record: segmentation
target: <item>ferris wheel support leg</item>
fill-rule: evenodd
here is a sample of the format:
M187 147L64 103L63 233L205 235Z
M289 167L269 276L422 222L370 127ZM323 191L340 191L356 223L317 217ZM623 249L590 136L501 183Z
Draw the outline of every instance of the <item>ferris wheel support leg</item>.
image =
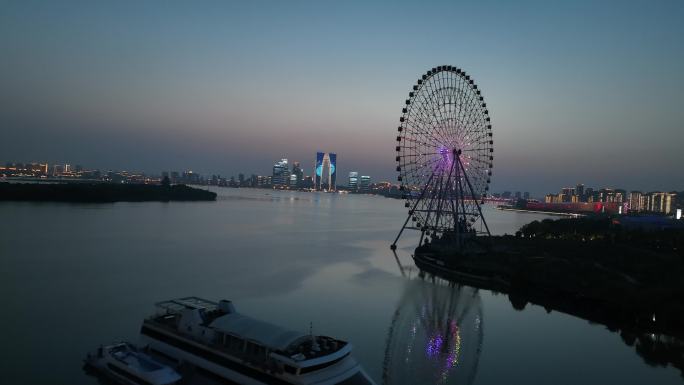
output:
M406 226L411 218L412 214L412 211L407 217L407 218L397 236L394 241L390 246L391 250L396 250L397 247L396 244L403 232L406 227Z
M474 200L482 221L484 224L487 231L487 235L491 237L491 234L488 226L485 219L484 218L480 205L478 201L479 198L475 196L475 194L474 189L473 189L471 184L463 165L459 159L458 163L463 170L466 181L469 188L471 192L471 195Z
M431 181L434 176L434 170L427 182L420 195L409 212L409 214L399 233L390 247L393 252L397 248L396 244L399 239L416 209L419 203L423 198ZM422 234L421 236L421 243L422 241Z

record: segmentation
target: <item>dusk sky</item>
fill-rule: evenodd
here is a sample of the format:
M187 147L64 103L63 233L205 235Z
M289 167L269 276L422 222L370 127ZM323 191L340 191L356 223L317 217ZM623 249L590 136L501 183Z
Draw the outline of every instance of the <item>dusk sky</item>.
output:
M283 157L300 162L310 175L317 150L338 153L338 184L353 170L372 176L374 181L395 180L394 139L404 100L418 77L432 67L446 63L465 69L480 86L492 116L495 153L492 191L527 190L538 196L580 182L592 186L647 190L684 190L684 1L551 1L519 2L505 1L383 2L361 1L220 1L212 2L130 1L0 1L0 161L66 162L105 169L135 169L157 174L163 170L192 170L229 176L244 173L270 174L274 161Z

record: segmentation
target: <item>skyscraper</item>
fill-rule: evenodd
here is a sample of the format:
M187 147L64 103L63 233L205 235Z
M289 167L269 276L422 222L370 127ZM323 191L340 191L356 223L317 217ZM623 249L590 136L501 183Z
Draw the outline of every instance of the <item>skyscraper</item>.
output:
M273 172L271 181L273 185L283 186L284 185L288 185L290 181L290 173L288 165L288 159L282 159L275 163L273 167Z
M294 161L293 164L292 170L292 174L290 178L290 183L291 187L302 187L302 185L304 178L304 172L302 168L300 166L300 162L299 162Z
M584 184L577 184L575 189L575 193L579 198L579 200L583 202L586 201L585 196L585 188Z
M350 191L355 191L358 189L358 172L353 171L349 173L348 187Z
M360 180L359 191L365 193L371 192L370 191L371 177L369 176L361 176Z
M314 177L315 175L315 188L318 190L334 191L336 188L336 154L332 153L328 153L318 152L316 160Z
M570 187L566 187L561 190L562 202L572 202L572 198L575 193L575 189Z

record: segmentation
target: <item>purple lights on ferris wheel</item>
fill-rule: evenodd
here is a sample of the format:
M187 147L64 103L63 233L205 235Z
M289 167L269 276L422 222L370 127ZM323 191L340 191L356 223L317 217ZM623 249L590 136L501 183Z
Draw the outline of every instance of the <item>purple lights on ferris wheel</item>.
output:
M438 152L441 159L439 166L439 171L443 173L444 172L448 172L448 170L452 168L453 164L452 152L444 146L438 146Z
M454 320L450 320L446 323L448 329L445 334L442 330L436 330L432 336L428 340L426 344L425 351L427 358L434 360L442 360L445 361L441 364L442 368L447 370L452 368L457 364L459 352L460 351L461 339L458 326Z

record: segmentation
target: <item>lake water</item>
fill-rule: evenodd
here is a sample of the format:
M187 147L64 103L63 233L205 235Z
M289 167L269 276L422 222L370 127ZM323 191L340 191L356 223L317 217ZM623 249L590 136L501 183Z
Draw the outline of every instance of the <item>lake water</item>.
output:
M86 352L102 344L120 339L135 341L143 318L152 312L155 301L192 295L213 299L232 299L240 312L306 332L312 322L314 333L334 336L352 341L357 359L379 384L681 384L682 373L673 367L651 366L607 327L529 304L521 311L514 310L507 296L469 287L453 288L440 281L420 278L409 255L417 242L417 234L409 232L400 240L397 262L389 247L407 214L401 201L372 196L287 192L251 189L218 189L218 202L166 203L66 204L0 203L0 292L2 296L0 351L0 384L95 384L97 380L83 372L81 362ZM486 215L493 233L512 233L522 225L543 215L502 211L487 206Z

